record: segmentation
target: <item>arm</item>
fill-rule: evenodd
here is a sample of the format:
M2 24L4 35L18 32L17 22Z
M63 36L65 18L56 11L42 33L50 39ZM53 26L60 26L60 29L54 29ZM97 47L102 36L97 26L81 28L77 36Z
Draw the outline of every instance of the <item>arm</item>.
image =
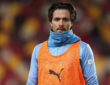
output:
M27 85L37 85L37 81L38 73L38 67L37 58L38 54L41 44L37 45L34 49L34 51L33 51L31 60L30 69L27 82Z
M93 53L89 45L83 42L80 43L80 49L79 50L80 54L79 52L81 66L83 75L84 75L86 81L86 85L98 85L98 82L96 73L96 69L94 59Z

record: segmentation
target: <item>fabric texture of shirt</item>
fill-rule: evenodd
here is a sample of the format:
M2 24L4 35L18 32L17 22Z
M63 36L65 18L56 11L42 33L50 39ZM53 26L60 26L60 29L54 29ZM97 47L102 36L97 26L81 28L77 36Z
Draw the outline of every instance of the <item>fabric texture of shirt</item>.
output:
M38 56L38 68L39 66L38 71L38 85L85 85L85 79L82 73L81 66L80 67L79 52L79 47L80 39L79 41L74 43L69 46L69 47L63 54L56 56L51 55L49 51L48 52L47 41L43 42L43 43L40 49Z
M79 51L80 63L83 75L84 75L86 83L86 85L98 85L98 82L96 73L96 69L94 60L94 56L92 51L89 45L90 44L84 43L86 42L81 41L79 47ZM40 44L36 46L35 46L34 50L32 54L30 69L29 76L28 75L27 85L37 85L38 70L38 66L37 57L39 52L40 46L41 48L42 43ZM69 41L67 44L63 45L59 44L62 46L48 46L48 49L51 54L55 56L59 55L63 53L67 50L71 43ZM72 41L76 40L80 40L79 39L76 35L74 36L72 36L73 37L75 37L71 39L75 39ZM54 41L53 38L50 38L51 36L51 34L49 38L48 40L51 45L50 41ZM70 30L66 33L69 35L68 33ZM65 38L66 34L65 36L62 37ZM71 38L71 36L70 37L68 38Z

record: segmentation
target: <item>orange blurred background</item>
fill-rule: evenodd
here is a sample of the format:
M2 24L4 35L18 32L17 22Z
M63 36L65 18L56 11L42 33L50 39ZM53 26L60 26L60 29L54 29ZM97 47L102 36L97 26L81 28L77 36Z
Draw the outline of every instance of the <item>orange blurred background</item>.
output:
M49 33L49 26L47 18L47 15L48 9L51 4L52 3L56 1L66 1L70 2L76 6L77 12L78 13L77 18L73 25L73 29L74 33L75 33L82 38L82 40L90 44L91 47L94 53L97 73L99 84L102 85L110 85L110 34L110 0L38 0L0 0L0 85L25 85L28 77L28 74L30 66L31 57L34 46L48 39Z

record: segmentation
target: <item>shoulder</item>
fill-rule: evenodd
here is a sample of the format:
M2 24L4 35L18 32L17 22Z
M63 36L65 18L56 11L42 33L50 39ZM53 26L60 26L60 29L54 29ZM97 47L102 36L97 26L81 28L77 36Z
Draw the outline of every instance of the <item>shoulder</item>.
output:
M83 41L81 41L79 45L79 54L80 58L84 55L90 53L92 54L92 50L89 44Z
M37 44L34 48L34 50L36 50L40 49L40 48L43 43L41 43Z
M85 49L90 47L91 46L87 43L83 41L80 41L79 48L80 49Z
M43 43L47 41L45 41L43 42L38 44L34 47L34 53L37 54L38 54L39 51L41 46L42 46Z
M42 43L38 44L34 47L34 49L33 53L38 54L40 48L42 44Z
M44 41L44 42L37 44L34 48L34 50L38 49L36 50L40 49L40 48L42 44L47 42L48 41Z
M34 49L32 55L32 57L36 59L38 55L40 48L42 44L42 43L38 44L34 47Z
M80 46L83 47L87 46L89 44L83 41L80 41Z

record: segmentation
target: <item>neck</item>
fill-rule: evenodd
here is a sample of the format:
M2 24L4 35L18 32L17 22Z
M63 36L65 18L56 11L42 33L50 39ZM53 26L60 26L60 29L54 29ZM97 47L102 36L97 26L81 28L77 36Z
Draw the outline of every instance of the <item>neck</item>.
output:
M63 46L64 45L73 43L79 40L81 39L73 33L71 28L70 30L64 32L58 33L52 31L52 28L50 31L50 35L48 41L48 47L56 47Z

